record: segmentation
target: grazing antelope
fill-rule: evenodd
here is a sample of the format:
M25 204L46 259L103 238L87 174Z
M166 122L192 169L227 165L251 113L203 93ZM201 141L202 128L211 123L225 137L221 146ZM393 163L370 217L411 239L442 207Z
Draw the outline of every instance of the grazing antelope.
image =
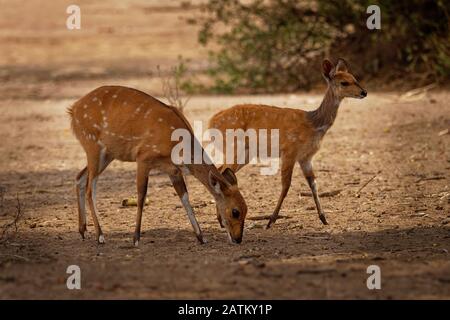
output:
M322 65L324 77L328 85L324 98L319 108L313 111L306 111L288 108L281 108L263 105L254 105L248 104L235 106L214 115L210 120L209 127L219 129L224 135L227 129L241 129L245 130L252 129L256 130L265 129L279 129L279 150L281 161L281 170L282 190L275 208L267 225L268 229L276 220L281 207L290 187L293 168L296 162L299 164L310 187L320 219L323 224L327 224L325 214L322 209L320 203L311 160L320 147L321 140L329 129L334 123L340 103L346 97L358 98L362 99L367 96L367 91L362 88L353 75L349 72L347 64L344 59L339 59L335 66L330 60L324 60ZM235 173L250 161L248 154L248 143L246 149L247 158L244 164L238 164L236 160L237 152L234 152L234 163L225 163L218 171L224 171L230 169Z
M137 163L137 183L138 201L136 223L134 237L134 245L139 245L142 213L147 191L148 177L150 169L158 169L168 174L175 189L186 211L198 240L203 243L202 233L189 200L188 193L182 173L182 169L186 169L203 184L215 199L218 214L225 225L230 241L238 244L242 241L244 221L247 210L245 202L237 186L237 180L231 169L220 173L215 166L204 161L200 164L189 164L175 165L171 159L172 148L178 142L170 140L172 131L178 128L185 128L191 135L191 144L199 143L194 136L191 126L181 112L140 91L130 88L118 86L105 86L96 89L78 100L68 111L71 117L72 130L86 152L87 165L76 177L79 219L79 231L83 239L86 229L86 221L85 200L87 196L98 243L104 243L104 237L99 222L95 203L97 178L114 159Z

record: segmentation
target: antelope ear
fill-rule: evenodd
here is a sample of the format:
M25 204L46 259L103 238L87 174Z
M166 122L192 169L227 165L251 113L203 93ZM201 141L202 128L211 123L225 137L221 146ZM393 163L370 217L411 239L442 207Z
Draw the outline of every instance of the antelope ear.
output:
M223 191L230 187L230 185L218 171L214 172L211 170L208 175L209 185L212 187L216 194L224 196L223 195Z
M323 75L324 76L326 80L331 80L331 72L333 71L334 67L333 63L329 60L328 59L324 59L322 63Z
M237 185L237 179L234 173L230 168L226 168L222 173L223 177L232 185Z
M348 66L347 62L342 58L340 58L339 57L338 62L336 66L336 71L347 72L348 72L349 69Z

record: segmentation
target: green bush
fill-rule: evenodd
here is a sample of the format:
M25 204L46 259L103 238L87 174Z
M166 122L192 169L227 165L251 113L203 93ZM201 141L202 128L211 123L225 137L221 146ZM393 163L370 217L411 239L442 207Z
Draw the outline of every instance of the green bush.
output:
M324 57L344 57L349 60L355 73L360 77L405 78L418 82L437 81L448 79L450 75L449 40L449 16L447 0L382 0L378 1L364 0L321 0L311 1L289 0L256 0L250 1L228 0L209 0L202 8L202 16L195 21L201 25L198 37L201 44L207 46L213 43L218 49L211 52L208 73L214 81L210 91L225 93L240 91L253 92L265 92L294 91L298 89L308 89L320 79L319 66ZM366 21L369 16L365 11L370 4L375 4L381 7L381 30L369 30L366 25Z

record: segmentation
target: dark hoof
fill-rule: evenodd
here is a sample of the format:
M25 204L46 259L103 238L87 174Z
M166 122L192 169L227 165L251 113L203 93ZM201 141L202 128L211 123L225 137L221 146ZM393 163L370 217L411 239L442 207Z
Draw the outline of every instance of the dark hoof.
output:
M270 229L270 228L276 221L276 219L270 218L268 223L266 227L266 229Z
M319 217L321 221L324 225L328 225L328 223L326 219L325 215L319 215Z
M85 234L87 230L86 226L82 227L79 229L79 232L81 236L82 240L85 240Z
M197 239L198 240L201 245L202 243L202 245L206 243L206 241L204 240L202 235L196 235Z

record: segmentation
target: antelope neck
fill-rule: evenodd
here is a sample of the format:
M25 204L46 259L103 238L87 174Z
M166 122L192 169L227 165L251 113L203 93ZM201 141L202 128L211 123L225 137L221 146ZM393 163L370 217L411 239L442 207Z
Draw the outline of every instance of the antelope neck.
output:
M314 127L317 131L321 131L326 132L333 124L337 115L338 108L342 99L336 96L329 85L326 92L320 107L315 110L307 112L307 117L312 123Z

